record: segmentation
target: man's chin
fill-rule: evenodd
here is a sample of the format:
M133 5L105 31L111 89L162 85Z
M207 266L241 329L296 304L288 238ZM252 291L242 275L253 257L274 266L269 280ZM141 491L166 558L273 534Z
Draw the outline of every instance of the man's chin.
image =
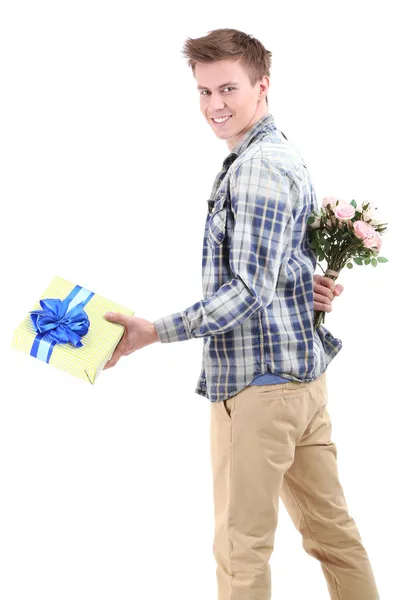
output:
M210 125L215 134L219 137L224 137L222 138L231 137L232 135L232 130L230 129L220 128L214 127L212 123Z

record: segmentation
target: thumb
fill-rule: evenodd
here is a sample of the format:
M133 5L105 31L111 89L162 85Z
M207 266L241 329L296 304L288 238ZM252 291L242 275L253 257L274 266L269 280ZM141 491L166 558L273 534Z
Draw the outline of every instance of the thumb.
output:
M126 316L120 313L108 312L107 311L104 316L108 321L117 323L125 326L126 322L125 317Z
M343 291L343 285L339 284L336 284L334 289L334 293L336 296L340 296L340 295Z

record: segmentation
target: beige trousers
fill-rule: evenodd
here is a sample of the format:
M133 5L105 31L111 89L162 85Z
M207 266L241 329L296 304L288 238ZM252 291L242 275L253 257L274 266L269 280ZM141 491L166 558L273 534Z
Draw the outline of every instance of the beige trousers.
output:
M213 551L217 566L218 600L269 600L271 596L271 576L269 562L273 549L280 496L295 526L301 534L303 547L308 554L319 560L331 598L337 600L380 600L371 566L354 520L349 514L344 495L338 476L336 445L331 440L331 423L327 409L326 372L313 382L291 382L247 387L227 400L211 403L210 434L214 500L215 528ZM296 598L307 599L307 590L298 590Z

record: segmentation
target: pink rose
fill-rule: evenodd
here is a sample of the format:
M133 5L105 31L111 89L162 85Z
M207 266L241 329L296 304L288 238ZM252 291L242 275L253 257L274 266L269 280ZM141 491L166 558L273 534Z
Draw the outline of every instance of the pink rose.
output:
M363 243L365 248L375 248L379 251L381 247L381 237L380 237L378 232L375 232L375 235L372 237L365 238Z
M355 210L354 206L346 202L342 201L341 201L338 206L334 209L335 216L340 220L347 220L353 218L355 214Z
M379 250L381 246L381 239L378 232L376 232L373 226L366 222L361 220L359 220L354 223L354 233L358 238L363 240L364 247L369 248L376 248Z

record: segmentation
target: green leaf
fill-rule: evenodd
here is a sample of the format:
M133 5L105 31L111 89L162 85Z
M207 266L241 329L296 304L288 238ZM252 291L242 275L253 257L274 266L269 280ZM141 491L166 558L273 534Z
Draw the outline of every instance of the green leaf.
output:
M314 223L315 219L313 216L310 216L307 221L307 224L311 224Z
M377 262L376 258L372 258L371 260L371 264L375 267L377 266Z
M382 263L387 262L388 262L388 259L384 258L386 257L381 257L381 256L377 258L378 262Z
M353 264L350 262L348 262L346 266L350 269L354 268L353 267Z
M366 258L364 261L365 266L366 265L370 264L371 261L370 258Z
M350 203L355 209L357 206L357 204L355 200L353 199Z
M361 258L355 258L353 259L355 264L359 265L363 265L363 262Z

